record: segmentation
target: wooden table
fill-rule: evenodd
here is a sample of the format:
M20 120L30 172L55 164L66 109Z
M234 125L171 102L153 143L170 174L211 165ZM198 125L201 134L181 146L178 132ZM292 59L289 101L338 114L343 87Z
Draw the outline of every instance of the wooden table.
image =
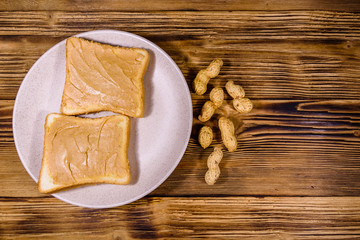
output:
M153 0L149 3L138 1L72 1L62 0L50 2L44 0L32 1L0 1L0 239L155 239L205 238L210 239L360 239L360 2L335 0L275 1L209 1L204 0L189 2L171 0L165 1ZM55 44L71 35L97 29L117 29L141 35L163 48L177 63L190 86L197 72L217 57L223 59L224 65L219 76L210 82L210 86L224 86L227 80L233 80L242 85L256 106L250 114L236 116L231 109L229 95L222 111L237 119L236 128L239 144L238 150L234 153L224 152L224 158L220 165L222 173L218 182L213 186L205 185L206 160L213 148L203 150L198 144L197 133L201 123L194 118L193 132L183 159L170 177L157 189L147 196L131 204L109 209L90 209L69 205L49 195L40 194L19 160L13 140L12 125L12 111L17 91L28 70L42 54ZM208 93L199 97L191 90L195 118L199 113L202 105L208 98ZM212 146L222 143L217 132L217 136ZM206 124L215 126L216 122L212 120Z

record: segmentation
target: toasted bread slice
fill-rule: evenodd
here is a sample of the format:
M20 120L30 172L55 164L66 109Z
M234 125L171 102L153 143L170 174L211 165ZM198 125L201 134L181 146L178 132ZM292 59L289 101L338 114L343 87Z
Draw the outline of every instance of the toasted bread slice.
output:
M149 61L149 54L145 49L120 47L86 40L81 38L71 37L66 41L66 77L61 106L61 113L68 115L75 115L103 111L110 111L123 114L132 117L144 117L144 87L143 80Z
M46 116L43 156L40 174L38 184L39 191L43 193L51 193L60 190L86 184L106 183L115 184L128 184L130 180L130 172L128 158L128 151L130 131L130 121L129 117L122 115L116 115L95 119L61 115L61 114L52 113Z

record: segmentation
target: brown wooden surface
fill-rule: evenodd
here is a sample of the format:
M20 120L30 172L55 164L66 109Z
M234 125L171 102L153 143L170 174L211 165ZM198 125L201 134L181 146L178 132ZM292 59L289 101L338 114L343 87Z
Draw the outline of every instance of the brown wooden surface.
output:
M192 238L223 239L360 239L360 7L359 1L244 1L166 1L147 2L137 1L24 1L0 1L0 239L157 239L188 239ZM110 209L89 209L73 206L37 191L35 183L26 172L20 161L15 148L12 131L12 111L17 91L26 73L39 57L56 43L74 34L95 29L116 29L138 34L154 42L166 51L179 66L190 86L197 72L217 56L225 61L219 76L210 82L210 86L224 86L227 80L233 80L241 84L256 106L250 114L240 115L232 110L229 95L226 104L216 113L229 116L234 120L239 143L239 149L233 153L225 152L221 167L222 173L218 182L213 186L207 186L203 179L206 169L206 160L212 149L202 150L197 141L197 133L202 124L195 118L192 135L184 156L176 170L160 187L144 198L128 205ZM199 97L191 91L195 117L199 114L202 105L208 98L208 93ZM212 145L222 144L216 131L216 138ZM206 125L215 126L215 121L211 120Z
M250 239L256 237L264 239L328 239L333 236L339 239L356 239L360 233L359 225L360 199L356 197L307 197L303 198L295 197L267 197L263 198L241 197L148 197L122 207L102 210L84 209L69 205L51 197L41 197L39 198L0 198L0 209L2 214L8 216L2 224L3 239L13 239L15 230L18 234L19 239L24 238L36 239L40 238L103 239L152 239L157 238L168 239L195 238L218 239Z

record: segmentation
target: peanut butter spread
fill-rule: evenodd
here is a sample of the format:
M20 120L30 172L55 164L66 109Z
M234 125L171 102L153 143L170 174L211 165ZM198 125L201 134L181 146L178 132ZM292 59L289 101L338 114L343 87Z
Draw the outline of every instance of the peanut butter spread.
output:
M75 117L64 116L60 119L54 118L51 123L51 127L46 130L45 144L47 157L47 166L52 177L55 183L65 185L80 183L89 179L94 180L103 176L114 177L129 175L129 166L127 156L128 141L130 125L129 118L125 116L113 116L95 119L79 119Z
M66 47L66 67L67 71L61 109L63 113L70 115L80 114L105 110L121 113L134 117L142 117L144 109L144 94L143 79L148 63L149 56L147 51L143 49L118 47L98 43L75 37L72 37L67 40Z

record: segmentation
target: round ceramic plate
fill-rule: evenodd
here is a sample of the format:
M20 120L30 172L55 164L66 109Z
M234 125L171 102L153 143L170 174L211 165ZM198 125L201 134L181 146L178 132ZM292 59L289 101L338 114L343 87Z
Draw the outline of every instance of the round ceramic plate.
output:
M190 137L192 122L192 107L190 93L184 77L175 63L163 50L153 43L139 36L126 32L111 30L99 30L79 34L75 36L119 46L144 48L149 51L151 59L144 79L145 93L145 118L131 119L131 131L129 149L129 159L131 171L131 181L129 185L118 185L104 184L85 186L53 194L57 198L69 203L80 206L94 208L105 208L123 205L136 200L148 194L164 182L177 166L185 151ZM14 107L13 120L14 137L17 150L23 165L32 178L37 182L41 166L44 134L44 124L46 115L53 112L59 112L61 100L65 79L65 40L53 47L40 57L28 72L21 85L17 95ZM88 116L93 117L111 114L109 113L99 113Z

